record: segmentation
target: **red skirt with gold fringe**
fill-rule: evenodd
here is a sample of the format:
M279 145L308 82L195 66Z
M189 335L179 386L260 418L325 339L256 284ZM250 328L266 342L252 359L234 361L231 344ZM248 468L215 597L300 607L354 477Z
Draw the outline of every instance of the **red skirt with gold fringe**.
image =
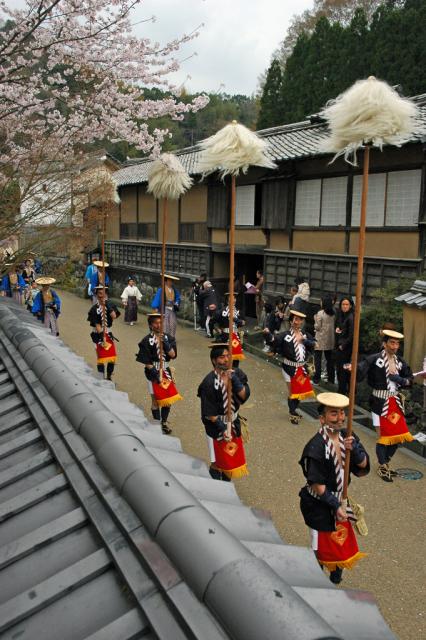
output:
M329 531L318 531L318 539L317 558L320 563L325 566L332 572L338 567L342 569L351 569L359 560L368 554L359 551L357 540L350 520L336 523L336 530L331 532Z
M213 441L215 457L214 467L222 472L230 478L236 478L248 475L248 472L242 436L238 437L233 436L232 441L218 440Z
M303 400L310 397L315 397L315 393L312 387L310 379L303 366L299 366L296 370L295 374L291 377L290 384L290 399L294 399Z
M389 400L388 411L386 416L380 416L380 436L377 442L380 444L389 445L398 444L404 442L409 442L413 440L413 437L409 431L407 426L403 412L396 401L395 397L390 397Z

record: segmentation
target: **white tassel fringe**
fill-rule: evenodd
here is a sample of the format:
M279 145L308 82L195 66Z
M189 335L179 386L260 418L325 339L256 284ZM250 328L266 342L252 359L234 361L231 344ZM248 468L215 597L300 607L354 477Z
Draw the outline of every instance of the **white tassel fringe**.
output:
M401 98L387 83L370 76L367 80L358 81L334 100L320 113L328 122L331 132L331 136L320 144L320 152L332 152L336 154L333 160L342 155L352 164L356 164L356 151L367 143L382 149L384 144L402 145L420 131L417 106L409 100Z
M237 176L241 170L246 173L250 165L255 165L270 168L275 168L275 163L265 155L267 143L254 133L244 126L236 122L232 122L204 141L200 143L202 150L197 170L205 176L219 169L222 179L228 174Z
M176 200L192 185L192 180L189 176L176 156L172 154L164 153L154 162L148 176L148 185L147 192L153 194L155 198L159 199L164 198Z

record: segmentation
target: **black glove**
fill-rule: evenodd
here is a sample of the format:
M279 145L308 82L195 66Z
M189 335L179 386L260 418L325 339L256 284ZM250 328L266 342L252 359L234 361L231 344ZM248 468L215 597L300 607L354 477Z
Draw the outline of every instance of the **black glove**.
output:
M302 342L303 345L309 349L314 347L316 342L316 340L308 338L305 338Z
M179 305L176 304L175 303L173 308L175 313L177 313L179 310Z
M172 348L172 347L169 341L165 336L163 339L163 345L164 351L167 355Z
M160 383L159 371L154 367L150 367L150 368L146 367L145 370L147 379L152 382L154 382L158 384Z
M364 460L366 456L366 454L359 441L354 440L352 446L351 455L352 461L357 465L361 464Z
M397 374L391 374L390 373L389 378L392 382L395 382L398 386L403 387L409 386L410 384L410 380L401 376Z
M323 494L319 496L319 500L327 505L336 512L338 509L341 505L339 501L336 496L335 496L327 489L326 488Z
M223 433L227 430L227 426L226 425L221 418L217 418L214 424L217 429L220 433L219 435L223 435Z
M101 343L103 340L103 332L99 333L95 331L92 331L90 335L93 343L96 344Z
M236 373L237 372L233 372L231 379L233 391L238 394L244 387L243 383Z

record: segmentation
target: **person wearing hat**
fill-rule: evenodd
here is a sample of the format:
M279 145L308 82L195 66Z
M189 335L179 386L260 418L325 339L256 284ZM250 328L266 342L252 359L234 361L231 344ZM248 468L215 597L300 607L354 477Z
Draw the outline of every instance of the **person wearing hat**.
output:
M370 469L369 456L355 433L348 437L345 428L345 409L349 404L349 400L346 396L336 393L322 393L317 396L320 429L305 446L299 463L307 482L300 492L300 508L306 525L310 528L312 547L321 566L330 569L330 581L336 584L341 582L343 569L352 567L356 561L364 555L359 552L355 535L347 518L351 519L352 511L342 506L343 479L346 451L350 449L350 474L360 477L367 475Z
M21 305L22 299L22 294L25 289L26 284L21 274L20 274L12 263L4 263L3 266L7 272L3 276L1 282L1 295L4 297L11 297Z
M87 286L87 297L91 298L94 294L91 290L91 279L93 274L97 272L97 267L94 262L99 260L99 255L95 253L92 255L92 259L91 263L87 266L84 278L85 278Z
M97 353L97 368L98 372L105 376L105 364L106 366L106 379L111 381L117 358L114 341L114 337L110 331L114 320L118 318L121 314L117 307L107 299L107 288L102 285L98 285L95 289L96 297L96 303L90 309L88 313L87 320L92 328L91 337Z
M213 343L209 345L210 351L210 359L214 369L205 377L199 386L197 394L201 401L201 419L205 428L207 438L210 460L210 474L212 478L225 481L247 474L246 470L244 449L241 438L241 420L238 412L241 405L247 401L250 396L250 389L247 376L240 368L232 370L228 344ZM232 424L228 426L228 381L231 377L232 389Z
M61 300L55 291L49 287L57 281L53 277L42 276L35 279L36 284L41 287L41 291L36 294L33 300L31 311L51 332L54 336L59 336L58 317L61 310Z
M390 329L382 329L381 334L383 347L380 352L366 357L359 362L357 369L357 382L362 381L365 377L372 390L369 401L373 424L379 437L376 444L376 452L378 463L377 473L382 480L390 484L398 473L390 467L390 462L400 443L412 441L414 439L408 429L405 419L403 407L398 390L412 386L413 379L412 370L398 353L403 334Z
M107 273L105 271L105 284L103 281L104 266L105 268L109 267L109 263L105 262L101 260L94 260L92 264L96 267L96 271L93 270L90 279L90 285L88 291L89 295L91 295L93 304L96 304L97 300L96 290L99 285L104 285L108 288L110 284L110 279Z
M214 336L215 341L219 343L225 343L229 338L229 316L230 312L229 305L229 293L225 293L226 301L222 308L216 311L210 323L210 327ZM233 321L233 342L235 341L233 348L233 357L232 366L237 369L239 365L239 360L245 359L243 352L238 330L245 325L245 321L241 316L239 311L234 304ZM216 336L215 333L216 327L217 329Z
M162 340L163 352L163 374L171 381L173 376L167 364L177 356L177 351L175 339L165 334L161 335L161 314L154 312L147 316L149 329L149 333L138 343L139 351L136 355L136 361L144 364L148 390L151 396L151 410L154 420L161 421L162 431L165 434L169 434L173 431L168 424L168 419L170 412L170 405L160 407L153 385L161 385L160 374L160 340Z
M24 268L22 272L22 276L26 284L26 286L30 287L32 282L36 280L36 275L35 271L33 267L33 259L29 258L25 260L24 264Z
M265 340L270 347L272 353L282 356L282 372L288 387L288 404L291 424L298 424L303 416L297 411L300 401L315 396L306 367L306 356L314 349L315 341L310 335L302 331L303 323L307 315L292 308L289 315L290 330L274 335L268 329L264 329Z
M175 285L175 283L179 281L179 278L165 273L164 279L165 283L164 300L164 331L170 338L175 339L176 334L177 320L176 314L179 309L181 298L180 294ZM156 312L160 312L161 308L162 287L159 287L156 292L151 304L151 308Z
M124 321L132 326L137 320L137 305L142 299L142 295L135 283L135 279L131 276L129 276L127 285L124 289L121 295L121 299L124 307L125 307Z

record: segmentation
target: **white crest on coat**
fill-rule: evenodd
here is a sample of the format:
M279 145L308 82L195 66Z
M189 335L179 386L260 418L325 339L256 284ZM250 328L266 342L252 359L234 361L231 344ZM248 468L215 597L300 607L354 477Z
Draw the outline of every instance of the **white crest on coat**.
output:
M181 163L175 155L164 153L158 159L154 161L150 170L148 178L148 193L152 193L156 199L164 198L176 200L192 185L192 180L183 167Z
M396 91L385 82L377 80L373 75L367 79L358 81L329 104L321 113L328 123L332 135L320 144L319 150L323 152L332 152L336 154L333 160L342 155L352 164L356 164L356 151L366 144L370 144L381 149L386 143L400 146L409 140L417 133L421 133L418 109L412 101L400 97Z
M234 121L221 129L214 135L203 141L200 144L202 150L197 168L197 171L205 175L219 170L222 178L228 175L236 176L241 172L246 173L250 165L254 165L269 168L275 168L275 163L265 155L268 146L266 142L246 127Z

